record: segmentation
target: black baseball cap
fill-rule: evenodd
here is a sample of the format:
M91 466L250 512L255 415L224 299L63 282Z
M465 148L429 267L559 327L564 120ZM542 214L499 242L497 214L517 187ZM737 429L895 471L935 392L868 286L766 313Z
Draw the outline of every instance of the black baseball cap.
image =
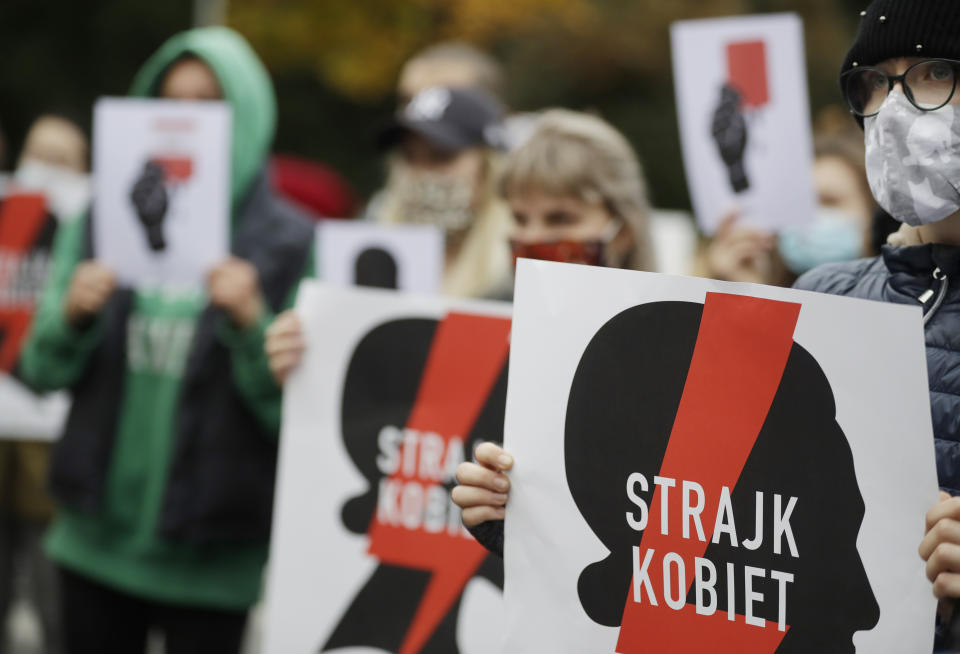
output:
M380 133L377 142L379 149L384 150L392 148L408 133L417 134L439 149L455 152L469 147L484 146L495 148L505 148L504 132L502 123L503 109L497 100L482 90L471 88L430 87L417 93L397 114Z

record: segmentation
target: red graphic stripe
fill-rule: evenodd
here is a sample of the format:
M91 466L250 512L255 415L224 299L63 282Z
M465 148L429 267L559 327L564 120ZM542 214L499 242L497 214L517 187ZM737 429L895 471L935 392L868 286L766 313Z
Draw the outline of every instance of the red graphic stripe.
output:
M710 498L718 498L722 486L734 488L763 425L786 366L801 305L728 294L708 293L689 371L659 476L677 479L677 486L669 489L671 506L680 506L681 479L701 483L708 501L701 517L707 542L711 539L716 517L716 504L711 505ZM699 541L692 527L689 540L682 538L681 511L670 511L669 536L661 533L660 490L658 486L650 504L649 519L641 540L641 552L653 548L657 554L650 567L650 581L659 598L659 606L634 601L632 584L626 603L617 649L617 653L670 652L674 654L695 654L717 650L718 643L742 643L722 651L759 653L775 651L785 634L769 623L766 628L747 625L741 617L731 623L724 610L708 618L696 614L693 605L676 612L663 602L662 555L671 552L679 554L685 563L687 585L685 597L693 580L695 558L702 557L709 543ZM719 576L725 573L723 563L715 562Z
M448 444L455 438L466 440L505 364L509 346L510 323L509 319L451 313L438 326L407 428L437 434ZM466 538L459 532L454 536L446 530L436 533L427 532L423 527L413 530L380 522L377 515L369 530L370 544L369 553L387 564L433 572L398 654L418 654L426 644L487 555L486 550L471 538ZM391 479L420 483L424 489L437 487L437 480L421 478L419 464L413 476L404 475L402 465Z
M0 205L0 253L4 257L26 256L34 245L47 219L45 197L37 194L15 194L6 197ZM3 333L0 337L0 371L9 372L14 367L32 318L34 307L30 304L17 303L9 306L0 305L0 329ZM0 288L6 288L16 283L17 266L0 266Z
M756 40L727 44L728 80L741 93L743 107L758 108L767 104L770 99L768 80L766 49L765 42L761 40Z

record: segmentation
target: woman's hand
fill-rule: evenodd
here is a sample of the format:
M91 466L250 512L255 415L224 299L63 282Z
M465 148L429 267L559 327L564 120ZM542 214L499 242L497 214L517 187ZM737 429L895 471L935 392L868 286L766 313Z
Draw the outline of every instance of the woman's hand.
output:
M486 442L477 447L475 453L476 463L463 463L458 466L456 476L460 485L454 488L451 495L453 500L462 510L462 520L467 527L472 527L483 522L494 520L503 520L510 486L510 482L505 473L513 467L513 458L509 453L492 443Z
M715 279L737 282L748 282L766 284L770 283L773 275L772 256L776 243L775 237L738 225L738 213L732 212L723 219L713 238L707 247L705 259L708 275Z
M941 501L927 513L926 520L927 532L919 547L920 556L926 563L926 573L933 585L933 593L938 599L960 598L960 497L953 497L941 491Z
M270 369L278 383L283 384L288 376L301 362L306 345L303 337L301 324L296 314L291 310L280 314L266 330L265 347Z

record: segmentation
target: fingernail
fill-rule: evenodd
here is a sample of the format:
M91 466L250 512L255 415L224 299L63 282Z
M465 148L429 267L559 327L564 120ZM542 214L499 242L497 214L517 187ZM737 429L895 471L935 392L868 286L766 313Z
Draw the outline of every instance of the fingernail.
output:
M501 454L498 458L498 462L503 466L508 466L512 465L513 461L512 457L506 454Z
M496 503L503 504L507 502L508 496L505 494L495 494L494 496L494 500Z
M506 490L509 485L508 481L504 478L500 477L495 480L494 483L495 487L501 490Z

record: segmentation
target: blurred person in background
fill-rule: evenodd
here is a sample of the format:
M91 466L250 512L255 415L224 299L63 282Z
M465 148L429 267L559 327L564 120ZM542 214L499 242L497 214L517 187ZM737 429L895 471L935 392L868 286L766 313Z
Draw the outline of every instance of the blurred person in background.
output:
M401 108L407 105L418 93L429 88L438 86L452 88L472 88L479 89L502 102L504 97L504 78L501 66L493 57L467 43L458 41L439 42L422 50L405 63L398 78L397 91L397 105Z
M817 212L809 223L785 229L775 236L739 224L737 215L730 215L722 223L706 247L700 271L703 276L729 281L758 283L789 287L800 275L822 264L851 260L879 254L874 238L874 218L876 207L868 186L864 163L864 149L862 143L840 134L816 139L813 179L818 201Z
M51 486L60 507L46 539L47 552L60 568L65 645L69 654L143 653L149 630L162 632L167 653L235 654L240 647L249 608L258 600L269 539L281 394L269 371L263 351L263 332L275 313L290 304L299 281L312 267L313 229L309 219L273 196L263 170L276 125L275 95L265 68L243 38L227 28L203 28L175 35L145 64L133 82L131 95L196 101L225 99L233 109L231 193L233 256L210 272L206 291L163 288L145 290L119 289L113 272L97 260L89 234L95 211L60 228L55 247L54 268L21 359L21 376L37 390L70 388L74 404L51 464Z
M387 152L388 176L386 186L368 205L367 218L383 224L422 224L436 226L444 232L446 240L446 262L443 289L445 295L456 297L489 298L505 297L510 291L510 259L507 236L510 225L509 210L496 193L497 171L503 145L502 108L494 98L477 89L432 87L417 94L397 115L380 136L379 146Z
M56 569L42 551L41 539L54 510L46 489L50 445L45 442L53 439L62 427L66 406L64 397L32 398L4 379L0 396L0 409L8 418L19 423L24 433L0 433L0 625L4 625L16 594L18 572L26 581L26 597L37 613L41 626L45 653L55 654L62 651ZM87 136L79 125L65 116L46 114L37 119L29 130L8 190L38 192L46 196L49 210L60 219L72 218L84 209L89 197L88 167L89 147ZM0 638L0 652L5 652L3 638Z
M49 113L39 117L28 130L11 182L17 190L41 192L46 196L49 210L60 220L68 220L76 217L87 208L90 200L90 181L89 172L90 150L87 135L78 122L65 114Z

